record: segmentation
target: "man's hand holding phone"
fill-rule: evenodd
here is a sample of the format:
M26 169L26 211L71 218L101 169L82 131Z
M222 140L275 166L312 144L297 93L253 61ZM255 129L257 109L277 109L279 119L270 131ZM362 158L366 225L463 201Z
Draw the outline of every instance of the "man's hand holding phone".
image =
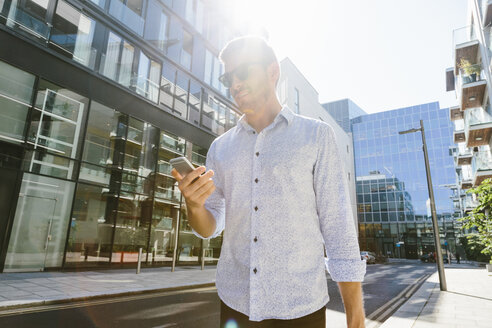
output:
M184 176L174 168L171 172L172 176L178 181L178 187L185 199L188 210L198 209L203 207L206 200L215 190L215 186L212 179L211 179L214 173L211 169L205 173L206 169L203 165L184 175Z

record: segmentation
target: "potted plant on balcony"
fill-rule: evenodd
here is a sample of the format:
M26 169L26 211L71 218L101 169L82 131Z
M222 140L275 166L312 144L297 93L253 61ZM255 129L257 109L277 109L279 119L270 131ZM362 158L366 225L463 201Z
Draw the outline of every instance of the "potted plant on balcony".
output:
M463 76L464 82L467 83L475 82L480 79L480 66L478 65L473 65L467 60L463 58L461 58L459 68L462 69L465 74L465 76Z

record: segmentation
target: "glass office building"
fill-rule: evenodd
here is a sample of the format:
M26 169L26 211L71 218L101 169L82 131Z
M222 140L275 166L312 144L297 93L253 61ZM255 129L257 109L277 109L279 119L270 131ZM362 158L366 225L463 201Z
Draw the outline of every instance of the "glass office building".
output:
M449 149L453 144L453 125L449 118L449 108L439 108L439 102L420 105L361 116L351 120L354 144L360 248L393 257L414 258L434 250L427 182L420 132L399 135L399 131L420 127L420 119L424 123L437 215L439 223L443 251L455 252L458 228L454 221L459 215L455 213L452 199L456 176L454 161Z
M223 70L216 55L227 40L237 33L211 4L198 0L176 1L141 0L133 1L107 0L78 1L74 0L18 1L0 0L0 171L0 271L30 271L56 269L135 266L139 249L143 249L143 263L147 266L216 263L221 250L221 237L203 241L193 234L188 224L183 202L175 181L170 174L169 159L184 155L197 165L204 164L208 148L213 139L235 125L239 116L226 90L216 80Z

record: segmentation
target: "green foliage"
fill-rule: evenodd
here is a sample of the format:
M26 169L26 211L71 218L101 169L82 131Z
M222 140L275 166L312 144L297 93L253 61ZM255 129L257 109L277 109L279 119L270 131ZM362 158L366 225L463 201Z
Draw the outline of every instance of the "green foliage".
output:
M481 253L489 255L489 259L492 258L492 218L491 214L492 206L492 178L487 178L480 185L467 191L467 193L472 193L476 195L479 205L475 208L469 216L459 219L459 221L463 222L463 229L470 229L474 228L477 230L477 234L468 236L469 241L476 238L476 243L483 246Z
M472 261L485 262L489 261L489 256L482 253L484 246L479 243L477 234L473 234L466 237L460 237L460 242L464 249L467 259Z

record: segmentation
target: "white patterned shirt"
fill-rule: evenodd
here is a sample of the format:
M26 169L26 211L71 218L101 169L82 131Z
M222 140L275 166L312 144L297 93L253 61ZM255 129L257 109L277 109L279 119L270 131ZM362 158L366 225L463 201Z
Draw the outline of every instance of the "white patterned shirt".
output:
M326 123L295 114L285 106L271 124L258 133L247 123L243 115L236 126L213 141L207 156L206 167L214 171L213 179L216 189L205 203L205 207L212 213L216 222L216 230L210 238L214 238L224 231L222 248L216 271L216 284L219 297L229 307L246 315L253 321L275 318L280 319L292 319L307 315L325 306L329 300L325 273L324 246L328 259L328 269L333 281L362 281L365 274L365 261L361 261L344 166L339 155L333 128ZM193 229L196 236L202 237Z

